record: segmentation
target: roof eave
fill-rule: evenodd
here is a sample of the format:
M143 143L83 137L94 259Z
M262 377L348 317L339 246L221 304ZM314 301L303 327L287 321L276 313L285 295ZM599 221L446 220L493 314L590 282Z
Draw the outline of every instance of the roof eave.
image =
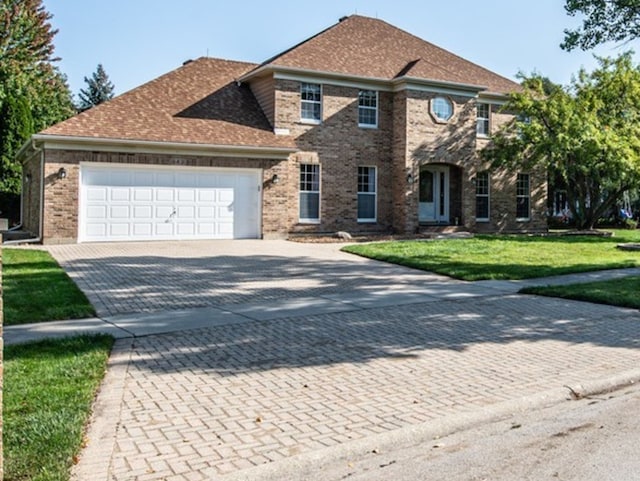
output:
M115 152L138 153L164 153L182 155L209 155L227 157L240 157L279 160L286 160L290 154L299 150L294 147L258 146L231 145L152 141L71 136L51 134L36 134L31 137L33 141L41 143L43 148L58 150L98 150Z
M238 82L249 82L253 79L268 75L272 75L276 78L282 79L301 80L305 79L312 80L325 79L345 85L350 84L355 86L364 85L375 87L379 90L392 91L399 91L408 88L422 88L453 93L459 93L475 97L480 93L488 90L487 86L407 76L398 77L393 79L376 77L371 77L293 67L287 67L269 64L257 68L239 78ZM495 97L500 94L491 94Z

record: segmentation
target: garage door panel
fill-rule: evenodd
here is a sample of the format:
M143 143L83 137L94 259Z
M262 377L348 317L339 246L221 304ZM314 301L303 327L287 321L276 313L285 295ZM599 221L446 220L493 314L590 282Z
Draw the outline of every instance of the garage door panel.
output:
M150 223L137 223L133 224L133 235L136 236L152 236L153 232L153 224L149 222Z
M127 223L110 223L109 226L109 232L110 236L115 237L128 237L130 233L130 225Z
M89 187L86 192L87 200L91 201L102 202L106 201L108 197L108 191L106 187Z
M130 202L130 188L112 188L110 191L110 200L114 202Z
M88 236L95 237L99 237L101 238L107 236L107 227L106 223L96 223L88 222L86 225L86 231Z
M87 219L92 220L105 220L107 217L107 207L104 205L91 205L87 207L86 213Z
M216 199L216 190L212 189L202 189L198 191L197 196L197 201L200 202L213 203Z
M153 200L153 188L135 188L133 192L133 200L137 202L147 202Z
M206 206L204 207L198 207L198 210L197 215L198 219L207 220L216 218L216 210L214 206Z
M184 218L194 219L195 217L195 206L179 206L177 210L177 218L180 219L186 219Z
M129 205L116 205L109 208L109 219L115 219L119 220L126 219L130 218L131 214L131 210Z
M224 171L213 168L209 170L183 167L172 169L160 166L156 168L135 166L107 165L98 166L81 164L81 186L80 241L178 239L230 239L236 237L260 237L260 171Z
M153 207L150 205L144 205L140 206L135 204L133 207L133 219L151 219L153 216Z
M169 222L163 223L156 223L154 227L155 227L155 236L161 238L172 238L174 235L174 224Z
M155 200L161 202L173 202L174 200L174 191L173 189L161 188L157 188L156 191Z
M194 202L196 199L196 194L195 190L191 189L179 189L177 192L177 202Z

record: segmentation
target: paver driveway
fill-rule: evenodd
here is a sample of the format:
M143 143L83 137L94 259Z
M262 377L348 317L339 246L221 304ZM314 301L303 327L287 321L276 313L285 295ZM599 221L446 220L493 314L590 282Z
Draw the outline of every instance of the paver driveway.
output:
M48 249L88 296L101 317L129 313L211 307L244 303L261 303L279 300L349 294L353 298L378 291L429 294L427 287L442 295L455 294L460 283L441 276L377 262L340 252L340 244L304 244L282 241L204 241L137 243L107 243L49 246Z
M284 242L251 241L226 243L99 244L50 248L102 312L112 314L136 311L261 303L276 311L267 321L255 315L242 323L117 341L96 411L98 417L88 437L89 443L76 470L77 478L101 481L176 481L220 479L284 459L449 416L455 416L547 390L616 374L640 366L640 311L514 294L507 286L504 293L476 284L463 283L399 267L391 266L339 253L336 246L301 245ZM344 310L277 316L278 303L317 296L345 304ZM401 306L375 300L388 292L403 293ZM261 480L259 472L242 479ZM314 479L312 475L286 479Z

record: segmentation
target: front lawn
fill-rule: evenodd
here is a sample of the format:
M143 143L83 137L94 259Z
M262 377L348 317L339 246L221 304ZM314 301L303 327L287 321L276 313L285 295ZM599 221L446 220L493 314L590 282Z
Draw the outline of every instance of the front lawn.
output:
M468 281L492 279L502 280L534 278L599 270L640 266L640 252L618 250L615 244L629 242L640 242L640 230L616 230L613 237L579 236L480 235L467 239L453 239L426 241L397 241L351 245L344 247L344 251L379 260L433 272Z
M561 286L550 286L530 287L522 289L521 293L563 298L631 308L640 309L640 276L633 276L631 277L602 281Z
M65 481L69 479L71 468L82 446L84 430L96 391L105 373L106 363L114 340L109 336L85 336L60 340L50 340L20 345L5 346L4 356L3 429L4 439L4 481Z
M95 310L86 297L46 251L3 248L2 252L3 272L2 284L4 299L4 325L14 325L35 322L83 318L95 316Z

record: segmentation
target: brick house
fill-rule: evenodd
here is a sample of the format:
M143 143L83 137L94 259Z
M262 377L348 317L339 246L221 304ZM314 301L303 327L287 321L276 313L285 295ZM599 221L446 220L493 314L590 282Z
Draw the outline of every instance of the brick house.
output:
M202 57L127 93L34 135L19 153L23 166L23 226L45 243L132 240L245 238L283 238L293 233L384 232L414 233L423 226L455 226L481 232L536 231L545 229L546 173L495 171L482 164L478 152L489 141L491 132L511 117L501 112L507 93L519 88L517 84L380 20L353 15L260 65Z

